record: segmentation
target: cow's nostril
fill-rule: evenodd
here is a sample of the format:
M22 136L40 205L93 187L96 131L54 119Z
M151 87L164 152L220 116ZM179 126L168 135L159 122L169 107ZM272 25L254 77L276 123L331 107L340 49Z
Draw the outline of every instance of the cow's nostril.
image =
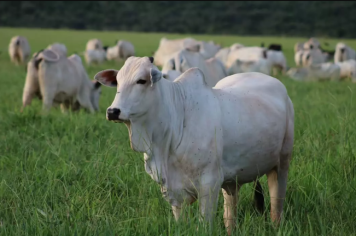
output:
M119 115L120 113L120 109L114 108L113 109L113 114L115 115Z

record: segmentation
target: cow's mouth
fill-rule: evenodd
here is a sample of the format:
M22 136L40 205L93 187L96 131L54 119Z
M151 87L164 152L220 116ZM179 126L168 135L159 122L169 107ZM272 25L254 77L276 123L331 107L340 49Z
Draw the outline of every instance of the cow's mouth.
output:
M126 120L119 119L119 117L117 116L113 117L112 115L107 115L106 118L108 121L111 121L115 123L124 123L128 121Z

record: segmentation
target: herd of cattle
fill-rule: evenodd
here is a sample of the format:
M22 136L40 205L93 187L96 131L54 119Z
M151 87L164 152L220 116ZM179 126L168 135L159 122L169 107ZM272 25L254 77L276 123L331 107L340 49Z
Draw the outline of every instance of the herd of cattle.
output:
M9 47L9 53L12 61L18 64L27 62L27 73L23 96L23 108L30 104L33 98L37 97L43 100L43 109L48 110L53 105L60 104L62 110L84 108L91 112L97 110L102 85L117 88L114 100L106 112L107 120L124 123L128 127L131 148L144 154L145 169L152 179L161 185L161 191L165 199L171 204L174 216L178 221L183 203L191 204L199 198L201 217L211 224L217 204L220 188L224 196L224 222L230 235L235 223L237 198L239 190L244 183L255 182L255 200L260 211L264 210L263 192L257 178L267 174L271 206L271 220L280 223L286 191L288 171L293 149L294 135L294 107L285 87L280 81L269 75L278 73L289 74L292 78L306 80L337 79L355 76L355 51L342 43L337 44L335 52L323 52L318 41L313 38L302 44L296 44L295 53L297 68L288 69L281 45L274 44L267 47L246 47L238 43L224 49L213 42L198 41L191 38L171 40L162 38L157 49L152 57L135 57L134 45L125 41L118 41L114 47L104 47L99 39L93 39L88 42L83 56L88 64L101 63L105 60L126 60L121 70L104 70L97 73L93 81L89 79L80 57L75 54L68 57L65 45L56 43L30 56L30 45L24 37L17 36L12 38ZM326 62L334 55L334 63ZM157 66L163 67L160 71Z

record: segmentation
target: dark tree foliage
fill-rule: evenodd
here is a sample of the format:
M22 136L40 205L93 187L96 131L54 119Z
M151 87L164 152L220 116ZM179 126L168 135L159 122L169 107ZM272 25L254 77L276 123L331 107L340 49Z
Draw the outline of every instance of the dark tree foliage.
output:
M155 32L210 34L264 35L301 36L305 37L316 36L356 38L356 13L356 1L350 1L253 1L208 1L204 2L192 1L187 2L171 1L145 1L141 2L133 1L50 1L43 2L39 1L0 1L0 26L15 27L56 28L68 28L82 30L86 29L99 30L109 30Z

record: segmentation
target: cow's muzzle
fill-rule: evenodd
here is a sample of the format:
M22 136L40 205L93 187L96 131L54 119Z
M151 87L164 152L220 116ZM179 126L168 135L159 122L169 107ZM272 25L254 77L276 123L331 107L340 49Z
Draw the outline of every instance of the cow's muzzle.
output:
M122 122L119 118L120 113L121 113L120 109L114 108L108 108L107 110L107 114L106 116L107 120L112 121Z

